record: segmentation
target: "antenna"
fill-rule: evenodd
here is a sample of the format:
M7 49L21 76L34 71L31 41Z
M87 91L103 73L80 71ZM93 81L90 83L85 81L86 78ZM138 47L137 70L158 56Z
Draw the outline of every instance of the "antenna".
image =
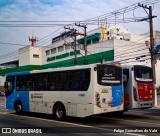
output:
M31 38L29 37L28 36L30 43L31 41L31 46L34 47L36 42L38 41L36 37L32 36Z

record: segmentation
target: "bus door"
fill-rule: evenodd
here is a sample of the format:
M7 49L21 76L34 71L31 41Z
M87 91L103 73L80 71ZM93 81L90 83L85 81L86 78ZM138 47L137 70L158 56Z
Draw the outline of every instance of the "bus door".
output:
M29 88L27 86L27 81L29 77L30 76L25 74L23 75L17 75L16 78L16 94L15 98L16 100L20 100L20 103L21 101L23 107L23 111L29 111Z
M6 79L5 85L5 89L6 103L6 109L12 109L10 110L14 109L15 94L15 76L7 76Z
M125 109L128 109L130 105L130 97L132 89L131 85L129 85L129 79L130 81L131 77L129 77L129 68L123 68L123 80L124 94L124 105Z

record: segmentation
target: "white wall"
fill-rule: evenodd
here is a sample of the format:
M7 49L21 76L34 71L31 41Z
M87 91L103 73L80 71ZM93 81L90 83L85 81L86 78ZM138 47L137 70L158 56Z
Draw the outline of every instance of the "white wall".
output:
M20 48L19 51L19 66L29 65L30 63L30 47L28 46L29 47Z
M151 68L151 63L150 56L139 59L142 60L146 60L141 62L138 60L136 60L136 56L140 56L144 54L150 54L150 53L146 45L141 43L132 42L128 41L126 41L115 39L114 41L115 61L121 61L119 62L123 65L141 65L150 66ZM159 86L160 84L160 60L157 60L157 63L155 68L156 72L156 86ZM144 50L140 50L142 49L144 48ZM130 59L127 58L132 58Z
M62 60L70 59L74 57L75 56L68 57L61 59L56 60L47 62L47 58L50 57L51 57L63 54L68 52L72 52L73 50L74 49L67 50L61 51L63 52L58 52L55 54L51 54L46 56L46 50L50 50L54 48L64 44L64 40L62 40L60 41L55 43L49 46L46 46L42 48L42 54L43 58L41 59L43 59L42 64L47 64L55 62ZM114 40L107 40L109 41L104 41L96 44L88 45L87 48L87 52L88 50L87 54L90 55L95 53L102 52L109 50L112 50L113 48L113 44ZM77 50L80 50L81 54L79 55L77 55L77 57L81 57L83 54L83 57L85 53L84 50L81 49L77 47ZM70 40L71 43L74 40L72 39L68 39L68 41Z
M114 55L116 63L117 61L123 64L135 64L140 63L144 65L148 65L146 64L149 63L149 60L146 60L151 56L142 57L139 59L137 58L143 55L150 55L148 48L145 44L134 42L121 40L115 39L114 42L114 52L115 54ZM145 60L144 62L140 62L140 60Z
M30 47L30 65L42 65L42 51L41 47ZM34 55L38 55L40 57L38 58L34 57Z
M157 63L155 68L156 70L156 86L160 86L160 60L157 60Z
M27 47L26 47L19 49L19 66L32 65L42 65L42 54L41 47L33 47L29 46ZM40 57L38 58L34 58L33 55L37 55Z
M46 56L46 51L48 50L52 50L50 49L56 48L65 44L66 42L66 44L69 43L73 42L73 39L70 37L69 37L64 40L62 40L62 39L48 46L42 47L42 62L43 66L45 64L54 63L52 61L48 62L47 63L47 58L50 57L51 57L63 54L63 53L67 53L68 52L73 51L73 49L68 50L66 51L67 50L60 52L59 53L57 49L56 54L53 54L49 53L51 54Z

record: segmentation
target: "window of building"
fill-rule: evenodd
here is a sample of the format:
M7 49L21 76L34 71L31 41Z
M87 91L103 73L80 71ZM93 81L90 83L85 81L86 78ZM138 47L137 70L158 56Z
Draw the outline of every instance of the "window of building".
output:
M33 54L33 58L39 58L39 55L37 54Z
M65 46L65 50L69 50L70 48L70 44L66 44Z
M59 46L58 48L58 52L64 51L64 46Z
M92 42L94 44L99 42L99 37L97 37L93 39Z
M91 40L87 40L87 45L91 45Z
M51 54L55 54L56 52L56 48L52 48L54 49L51 49Z
M50 55L50 50L47 50L46 52L46 56Z

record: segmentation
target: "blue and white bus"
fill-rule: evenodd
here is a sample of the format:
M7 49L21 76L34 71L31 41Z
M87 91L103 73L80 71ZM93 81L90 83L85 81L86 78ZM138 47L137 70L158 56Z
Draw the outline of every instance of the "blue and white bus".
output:
M15 110L17 114L21 114L23 112L35 112L52 114L58 120L63 120L66 116L79 117L86 117L91 115L124 110L123 109L123 96L122 73L122 68L118 66L105 64L95 64L93 65L87 65L53 69L37 70L25 72L18 72L8 73L6 76L5 88L6 98L6 108L8 109Z

